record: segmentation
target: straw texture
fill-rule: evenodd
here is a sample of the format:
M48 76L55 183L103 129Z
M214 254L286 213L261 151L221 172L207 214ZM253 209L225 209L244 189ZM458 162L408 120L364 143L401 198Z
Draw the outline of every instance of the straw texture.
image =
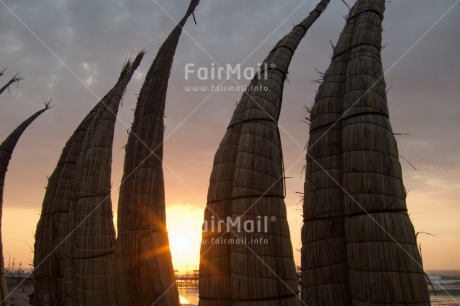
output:
M72 194L72 189L75 172L75 167L80 156L83 139L87 129L94 115L98 110L105 107L103 103L99 102L83 120L66 144L55 169L49 179L35 236L34 259L34 288L36 305L43 305L45 300L51 300L54 305L64 305L65 298L64 273L64 257L65 251L64 244L64 240L68 233L68 215Z
M106 107L104 99L98 103L88 114L80 124L67 142L60 157L56 167L49 179L35 236L34 259L34 288L36 305L43 305L45 300L51 300L54 305L64 305L66 288L64 285L64 261L65 250L64 245L65 239L68 234L68 214L73 191L73 182L75 175L75 167L80 156L84 137L87 130L96 112Z
M174 56L183 27L199 3L199 0L192 0L185 15L171 33L161 47L147 75L139 96L136 108L134 121L126 148L126 155L118 208L118 232L116 257L118 275L117 294L120 305L147 306L154 305L179 305L179 298L174 276L166 226L164 186L162 166L164 123L164 114L168 82Z
M4 272L3 250L1 230L1 225L3 206L3 197L5 178L8 167L10 161L15 147L21 136L30 124L38 117L43 113L50 108L50 104L46 102L45 108L37 112L30 117L21 124L8 136L0 146L0 283L0 305L10 305Z
M124 92L133 74L143 58L144 52L140 52L133 62L127 62L116 85L102 100L105 106L95 114L85 134L80 155L76 165L72 199L69 211L69 237L66 241L66 257L65 268L70 277L66 279L70 288L76 290L66 297L68 305L116 305L115 284L115 271L113 255L115 251L115 233L110 195L111 189L111 172L113 137L117 113Z
M201 249L199 293L201 306L233 305L299 305L296 273L290 236L286 215L284 184L283 159L279 132L277 124L281 109L284 83L292 57L298 45L310 27L327 7L329 1L321 1L311 13L274 47L262 66L268 68L255 77L238 104L226 133L215 155L204 219L208 227L203 232L203 242ZM267 231L238 230L232 226L213 227L209 225L230 219L233 223L240 218L241 223L248 221L256 222L268 216ZM248 243L265 238L267 243ZM239 244L232 241L244 242Z
M396 142L391 128L386 97L386 88L380 54L383 13L385 8L385 0L358 0L348 16L347 23L335 48L331 65L318 92L311 114L311 125L306 170L302 259L302 299L309 305L421 305L430 305L425 277L415 239L415 233L409 218L405 201L406 193L404 187Z
M343 216L343 190L335 182L342 182L342 124L340 120L342 114L348 58L348 53L342 51L349 50L356 20L351 18L347 23L339 39L329 68L325 73L321 84L316 95L310 118L310 128L304 196L304 225L302 229L302 299L309 305L336 305L339 300L342 305L351 305L351 296L349 285L344 219L337 216ZM362 3L358 2L354 9L361 7ZM330 129L325 133L326 128ZM326 170L330 176L326 175Z
M35 301L37 305L66 305L75 296L76 286L74 280L74 268L65 270L65 261L73 260L70 256L65 257L66 250L64 244L67 240L69 233L69 209L74 193L76 166L82 153L83 144L87 130L93 125L99 114L108 108L111 97L113 101L120 100L124 89L119 87L125 86L124 82L129 81L130 75L138 64L128 62L125 66L118 82L114 89L95 106L80 124L66 144L61 155L55 170L50 177L42 207L42 212L37 226L34 259Z

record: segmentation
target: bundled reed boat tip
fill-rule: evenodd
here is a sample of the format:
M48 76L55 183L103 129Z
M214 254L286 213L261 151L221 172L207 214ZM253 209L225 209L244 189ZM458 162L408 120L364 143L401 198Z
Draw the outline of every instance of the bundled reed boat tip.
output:
M285 192L283 157L278 124L282 103L283 90L291 60L298 45L308 30L326 8L330 1L321 1L305 20L295 26L292 31L277 43L261 66L262 71L252 80L248 89L243 95L234 112L226 133L215 155L204 219L207 225L223 221L223 228L208 226L203 233L203 243L201 247L199 292L200 296L199 306L232 305L299 305L297 279L284 200ZM267 226L267 232L240 231L227 222L256 222L265 219L269 215L274 221ZM244 245L245 241L258 241L262 236L267 238L267 243ZM231 241L244 241L239 244Z
M385 0L358 0L350 12L344 29L335 48L330 66L318 91L310 117L311 124L308 148L302 235L302 300L309 305L336 305L339 300L342 305L429 305L430 301L414 230L407 212L405 191L397 146L390 123L383 69L381 59L381 39L383 15L385 8Z
M133 60L128 60L122 70L121 76L114 87L93 109L81 123L67 143L59 160L58 164L49 181L43 204L41 217L37 226L34 261L35 299L36 305L108 305L116 305L114 267L113 257L109 253L114 251L115 235L110 198L111 162L113 135L117 112L125 89L143 57L143 51Z
M1 221L3 209L3 196L6 173L14 150L21 136L31 123L43 113L49 109L49 108L46 104L44 108L34 114L22 123L6 138L0 146L0 227L1 225ZM4 270L3 251L3 246L1 228L0 229L0 306L9 306L10 304L8 290L5 278Z
M176 49L185 23L192 14L199 3L199 0L191 0L186 13L167 38L160 48L147 74L139 96L135 112L133 125L129 133L124 166L124 172L120 189L118 212L118 234L116 246L117 280L117 293L118 301L121 305L148 306L153 305L176 306L180 305L178 292L175 282L166 224L164 182L162 166L163 152L164 122L164 114L169 77Z
M5 85L0 88L0 95L6 90L10 91L9 90L9 89L13 84L17 84L17 86L22 79L23 81L23 79L19 74L15 74ZM6 67L4 70L0 72L0 77L4 75L5 70L6 72Z

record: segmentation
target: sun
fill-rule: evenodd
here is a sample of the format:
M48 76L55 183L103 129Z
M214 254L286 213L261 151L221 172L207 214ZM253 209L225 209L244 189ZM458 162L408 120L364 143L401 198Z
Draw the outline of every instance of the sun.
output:
M186 251L190 248L190 243L189 239L187 239L185 231L183 232L171 232L169 233L170 239L170 244L171 252L177 254L182 251Z
M180 272L190 271L196 269L199 264L199 255L201 243L201 231L203 219L203 211L198 207L188 204L175 204L171 205L167 205L167 224L168 234L174 269Z

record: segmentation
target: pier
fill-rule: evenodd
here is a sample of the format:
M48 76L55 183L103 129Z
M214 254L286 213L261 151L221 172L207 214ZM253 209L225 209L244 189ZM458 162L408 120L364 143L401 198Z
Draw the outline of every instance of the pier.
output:
M178 288L187 288L198 287L199 281L199 271L194 269L192 273L179 274L178 271L175 271L176 277L176 284Z

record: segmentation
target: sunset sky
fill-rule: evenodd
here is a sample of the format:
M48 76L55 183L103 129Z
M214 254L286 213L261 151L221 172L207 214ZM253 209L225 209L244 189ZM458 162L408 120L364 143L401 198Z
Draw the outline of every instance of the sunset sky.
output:
M48 176L52 173L65 143L85 115L115 83L123 63L129 54L144 49L148 51L126 92L117 123L113 154L113 201L116 214L127 132L132 122L136 99L146 73L160 45L187 8L188 0L78 0L38 0L34 1L0 0L0 70L8 68L0 81L1 86L17 72L25 79L0 96L0 142L19 124L42 106L42 98L53 96L54 107L37 119L22 137L14 153L6 179L2 225L5 265L14 258L16 269L20 261L26 269L33 259L34 232L41 208ZM427 232L437 236L419 235L425 269L460 269L460 136L460 75L460 0L405 0L389 2L385 16L383 42L386 46L382 54L388 89L388 100L393 131L403 135L397 136L408 197L408 209L417 232ZM257 67L277 41L312 10L318 0L202 0L196 12L197 26L191 20L187 23L177 51L168 91L165 125L164 170L166 191L167 221L175 270L194 269L198 267L202 220L214 154L223 136L241 92L186 92L186 86L219 86L220 80L199 80L195 74L186 81L185 68L188 63L197 68L240 64L244 67ZM305 156L304 148L308 140L308 125L303 122L306 112L303 105L312 106L318 85L314 81L320 77L315 70L326 71L332 53L331 42L335 44L345 23L344 18L348 9L341 1L332 1L331 5L313 26L297 50L285 88L283 107L279 124L282 139L287 180L287 195L286 202L296 263L300 266L300 231L302 223L300 196L295 192L303 192ZM223 86L247 85L249 81L241 77L237 83L226 81Z

